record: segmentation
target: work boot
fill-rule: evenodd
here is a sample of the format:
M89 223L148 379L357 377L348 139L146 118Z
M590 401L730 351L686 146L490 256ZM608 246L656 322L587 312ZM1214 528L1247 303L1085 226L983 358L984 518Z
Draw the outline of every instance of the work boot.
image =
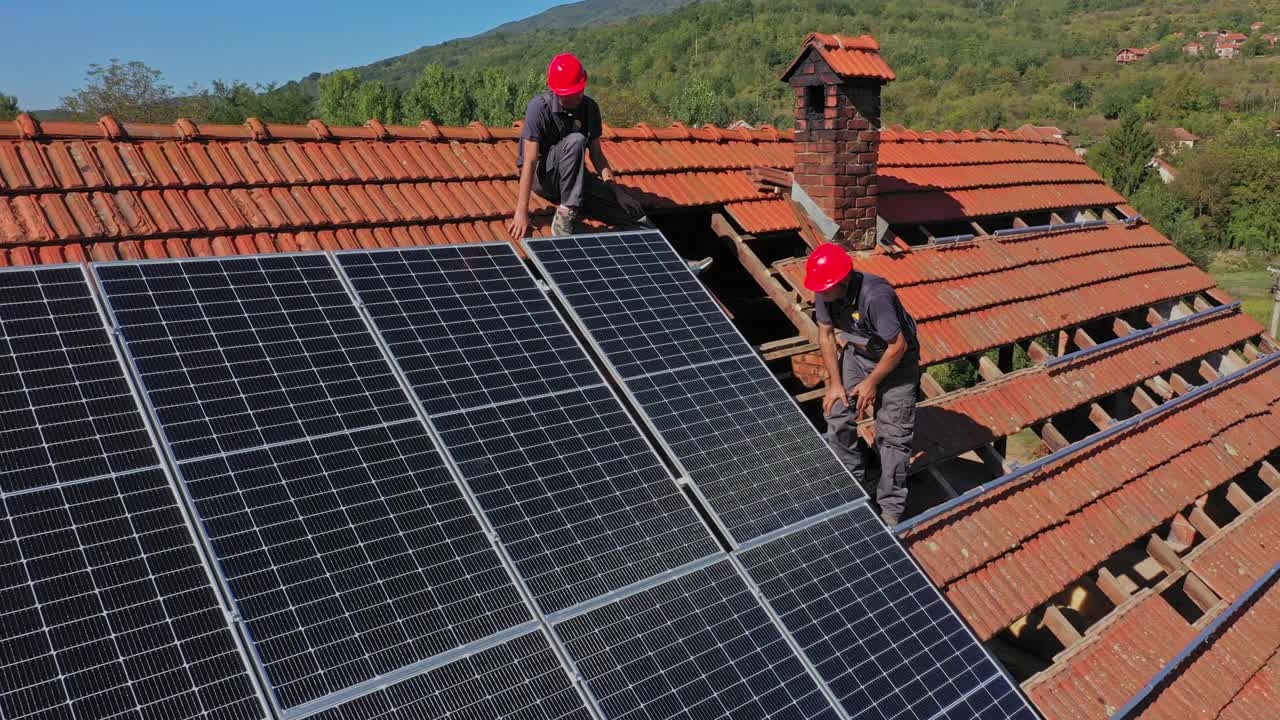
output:
M886 511L881 513L881 518L889 530L892 530L900 522L900 515L894 514Z
M552 227L552 236L566 236L573 235L578 213L577 209L562 205L557 208L553 218Z

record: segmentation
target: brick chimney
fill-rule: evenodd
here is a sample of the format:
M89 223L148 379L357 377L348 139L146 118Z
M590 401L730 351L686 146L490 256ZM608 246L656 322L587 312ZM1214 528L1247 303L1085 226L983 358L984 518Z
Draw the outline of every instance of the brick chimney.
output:
M881 89L896 76L879 54L879 43L871 36L854 37L813 33L806 40L799 56L781 78L792 86L796 100L796 158L793 197L805 207L829 240L857 249L871 249L877 240L877 170L881 115Z

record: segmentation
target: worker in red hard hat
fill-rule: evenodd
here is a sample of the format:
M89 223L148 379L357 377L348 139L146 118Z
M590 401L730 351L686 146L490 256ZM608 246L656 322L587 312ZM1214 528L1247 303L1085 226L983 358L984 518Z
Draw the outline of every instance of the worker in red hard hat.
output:
M826 440L858 481L865 479L865 461L858 443L857 422L868 412L874 416L877 448L882 471L875 492L883 521L892 528L901 519L907 496L907 467L912 451L916 403L920 379L919 348L916 324L901 303L890 283L881 277L856 270L847 251L834 243L821 244L808 258L804 285L815 294L815 310L821 354L829 379L822 407L828 426Z
M531 190L557 206L552 225L554 235L573 235L578 220L586 215L616 227L652 227L638 202L614 181L614 174L601 148L602 121L599 105L586 94L587 74L581 62L574 55L566 53L554 57L548 69L547 82L549 91L533 98L528 104L517 157L520 179L514 216L508 227L513 241L526 237L530 228L528 209ZM589 154L594 172L587 171L586 160Z

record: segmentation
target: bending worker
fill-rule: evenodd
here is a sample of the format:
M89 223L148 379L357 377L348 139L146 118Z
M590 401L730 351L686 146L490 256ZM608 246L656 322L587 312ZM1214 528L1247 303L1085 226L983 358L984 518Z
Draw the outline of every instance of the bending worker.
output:
M528 211L531 190L557 206L552 225L553 235L572 235L578 218L585 214L615 227L652 227L638 202L613 181L613 172L601 148L602 121L599 105L585 93L587 74L580 61L571 54L560 54L553 59L548 69L547 83L550 91L533 97L527 107L517 158L520 179L514 216L508 227L513 241L527 236L530 226ZM585 161L589 153L595 173L587 171Z
M876 493L882 520L891 527L898 523L904 510L907 493L907 465L912 453L916 400L919 383L919 347L916 324L902 306L892 286L882 277L854 270L848 252L834 243L821 244L807 260L805 286L815 293L815 309L822 358L829 377L822 408L828 424L827 441L857 480L864 480L865 462L858 444L857 421L866 414L873 412L881 471Z

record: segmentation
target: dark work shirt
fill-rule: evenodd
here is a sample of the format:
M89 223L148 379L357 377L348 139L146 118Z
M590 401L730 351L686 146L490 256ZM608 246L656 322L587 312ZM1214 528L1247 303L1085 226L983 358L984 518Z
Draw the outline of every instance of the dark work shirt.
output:
M918 352L919 347L915 322L902 306L892 285L882 277L866 273L855 273L850 283L845 297L828 303L819 296L815 299L815 315L819 324L832 325L835 329L855 338L874 335L886 344L894 341L900 333L905 332L908 345L907 354L911 355Z
M602 133L600 110L596 102L588 96L584 96L577 108L571 111L564 108L558 96L549 91L533 98L528 104L518 151L517 168L523 165L524 139L538 141L540 156L544 156L548 149L572 133L583 133L589 142L600 137Z

